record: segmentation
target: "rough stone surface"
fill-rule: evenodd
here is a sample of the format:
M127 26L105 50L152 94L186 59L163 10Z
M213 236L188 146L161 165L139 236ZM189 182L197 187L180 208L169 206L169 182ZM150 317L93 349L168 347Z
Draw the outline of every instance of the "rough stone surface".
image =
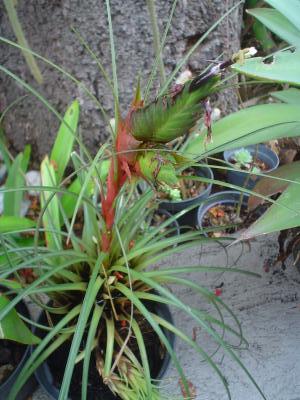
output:
M236 267L261 274L260 278L234 273L214 273L208 272L185 274L191 280L211 290L223 283L220 299L230 307L240 321L244 336L248 341L250 349L236 352L265 394L268 400L300 400L300 352L300 274L290 263L284 272L278 267L270 268L268 273L264 267L266 259L275 259L278 250L276 236L269 236L252 241L250 249L246 244L232 247L226 251L219 245L199 247L177 254L165 262L160 267L172 265L196 265ZM195 400L211 400L227 398L219 379L206 362L202 362L198 354L177 340L176 345L177 355L190 382L195 386L197 395ZM261 398L256 390L239 366L220 350L212 357L227 379L232 393L232 400L257 400ZM172 366L161 384L162 390L169 399L182 399L176 371ZM204 300L189 289L173 287L174 294L186 303L201 310L213 312ZM195 324L189 317L173 309L173 314L176 326L192 337ZM202 330L196 330L196 340L210 355L216 351L216 345ZM50 400L41 388L33 395L33 400ZM232 344L237 344L236 337L227 337ZM232 320L224 313L225 322L232 324Z
M92 93L98 97L108 115L113 116L113 101L109 89L95 63L71 30L72 26L79 30L94 52L102 61L105 68L110 70L110 51L106 17L105 2L96 0L38 0L19 0L17 8L18 14L31 48L43 56L58 64L85 84ZM153 58L152 39L145 0L111 0L111 5L116 46L121 105L124 112L132 96L133 89L139 73L146 79L149 74ZM34 82L19 50L2 43L0 47L1 63L35 88L62 114L73 98L78 97L82 105L81 120L81 129L85 142L91 150L95 150L108 134L96 104L84 94L84 90L41 61L38 62L44 78L44 83L40 87ZM213 0L209 1L189 0L179 0L170 33L164 53L167 73L171 71L182 57L195 42L217 19L239 1L235 0ZM24 148L25 143L32 143L34 154L40 158L49 151L58 127L58 120L31 94L9 113L5 119L5 130L13 147L18 151ZM211 60L224 53L224 58L239 48L239 40L241 25L241 7L221 23L218 28L207 38L190 59L188 66L195 72L202 69ZM4 110L10 103L25 93L25 89L4 74L0 72L0 111ZM236 108L237 102L234 91L228 91L219 97L218 105L224 113ZM173 0L156 0L161 31L165 25ZM15 40L1 1L0 6L0 35Z

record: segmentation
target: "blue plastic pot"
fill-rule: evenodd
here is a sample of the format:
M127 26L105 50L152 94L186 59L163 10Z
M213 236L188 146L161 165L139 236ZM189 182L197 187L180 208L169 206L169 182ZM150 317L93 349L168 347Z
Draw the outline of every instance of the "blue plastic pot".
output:
M212 183L208 183L206 189L199 194L199 195L189 199L177 201L162 201L159 205L159 209L163 209L169 212L173 215L190 207L193 209L185 213L182 217L178 218L179 226L191 226L193 227L197 225L197 211L198 207L204 200L208 198L211 192L212 187ZM214 177L212 170L208 167L193 167L197 176L201 177L201 176L212 180Z
M267 146L263 144L258 144L260 145L255 145L244 147L244 149L248 150L252 155L259 159L267 165L269 168L261 173L269 173L277 168L279 164L279 159L276 153L271 149ZM229 183L233 184L238 186L245 187L245 182L249 174L243 172L238 170L234 171L227 170L227 179ZM223 152L223 157L226 162L230 164L235 152L243 148L235 148L237 149L227 150ZM255 185L261 177L253 175L251 175L246 186L249 189L253 189ZM236 167L232 163L233 168Z
M219 205L223 205L227 204L232 205L237 205L240 200L241 192L235 191L222 191L212 195L198 208L197 213L197 225L201 231L202 230L208 227L203 227L203 220L205 215L210 209ZM243 206L247 206L249 195L245 193L243 195ZM209 235L205 232L202 233L206 236Z

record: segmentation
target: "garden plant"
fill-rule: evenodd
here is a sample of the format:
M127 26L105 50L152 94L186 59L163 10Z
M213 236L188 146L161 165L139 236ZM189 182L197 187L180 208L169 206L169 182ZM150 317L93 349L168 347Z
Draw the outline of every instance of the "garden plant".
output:
M228 60L218 62L184 83L172 85L173 80L187 58L183 59L167 80L162 81L158 96L150 102L149 94L157 69L163 68L162 52L177 1L175 1L161 43L157 46L152 74L145 88L138 81L130 108L123 117L119 106L117 68L109 0L106 1L112 58L112 80L97 60L114 96L115 110L114 120L110 121L97 98L84 86L85 93L97 102L112 134L93 159L82 142L78 126L80 116L79 103L75 100L62 117L39 92L11 71L0 65L0 71L7 74L57 116L61 123L53 148L40 165L41 186L27 187L24 179L29 157L27 149L12 161L7 160L8 176L3 192L6 207L0 219L0 283L2 288L0 306L0 338L19 341L16 326L24 332L25 344L33 345L32 352L11 390L7 400L13 400L30 376L59 352L65 354L64 367L57 386L59 400L74 399L120 398L125 400L168 398L170 394L159 390L160 368L152 361L153 345L159 350L159 358L170 357L178 372L184 398L195 397L172 344L172 334L185 342L204 359L221 380L230 399L229 384L210 353L159 311L161 304L183 311L204 331L244 370L262 398L267 398L238 356L227 336L238 338L242 349L248 346L238 320L229 307L203 284L187 279L184 274L195 271L255 274L236 268L181 265L155 268L156 263L171 255L214 239L192 230L172 237L173 222L188 212L189 208L166 219L160 226L149 228L151 217L158 207L157 196L177 188L180 179L191 179L207 183L213 182L249 194L250 208L263 200L272 203L267 212L235 240L240 240L300 225L300 203L292 200L299 197L299 163L294 163L261 179L253 190L199 176L188 177L180 173L186 168L200 165L229 170L228 166L215 165L213 156L222 151L264 142L281 137L299 136L300 127L299 107L291 102L253 106L227 116L212 124L209 97L229 86L238 85L234 79L239 72L261 81L300 85L300 53L292 48L276 52L271 58L251 57L256 51L247 48L236 53ZM187 305L174 295L168 284L190 288L215 309L212 313ZM23 196L30 189L39 194L37 218L20 217L19 211ZM43 313L38 321L16 312L16 305L29 297ZM57 69L67 78L78 84L77 79L61 68L22 45L0 38L4 44L14 46ZM168 144L187 133L202 120L203 131L193 134L182 152ZM136 188L142 179L148 183L149 189L140 194ZM276 201L267 197L280 190L282 194ZM203 36L193 47L195 49L203 40ZM32 334L28 326L36 329Z

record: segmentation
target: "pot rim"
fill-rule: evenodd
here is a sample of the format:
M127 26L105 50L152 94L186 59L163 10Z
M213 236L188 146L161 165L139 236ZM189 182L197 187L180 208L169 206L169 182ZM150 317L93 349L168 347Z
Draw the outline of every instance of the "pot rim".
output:
M273 171L277 169L280 161L278 156L276 152L266 145L264 144L257 144L259 145L254 145L242 146L232 149L225 150L223 153L223 157L226 162L231 165L234 165L229 160L232 155L233 154L237 151L241 149L247 149L250 153L256 151L256 146L258 155L260 154L267 153L268 158L274 158L274 166L271 167L264 171L264 173L268 173ZM241 173L239 172L243 173L243 171L236 168L236 172ZM230 171L233 172L235 171Z
M216 204L237 203L242 192L236 191L221 191L213 194L204 201L199 207L197 213L197 224L200 229L200 231L202 231L204 227L202 225L203 218L209 209L216 205ZM245 204L247 200L248 202L249 194L247 193L243 193L244 198L243 199L243 203ZM203 232L203 234L207 236L207 232Z

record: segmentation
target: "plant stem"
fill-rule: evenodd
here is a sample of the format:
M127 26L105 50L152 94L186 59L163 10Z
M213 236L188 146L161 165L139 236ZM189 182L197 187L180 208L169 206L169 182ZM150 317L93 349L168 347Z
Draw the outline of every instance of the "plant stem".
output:
M151 23L153 38L153 43L154 47L155 55L158 60L159 71L160 75L160 82L162 86L165 83L166 79L164 63L163 62L161 49L160 42L160 35L158 26L156 9L155 4L155 0L147 0L147 4Z
M237 209L236 214L237 212L237 216L239 219L240 215L241 209L244 195L243 192L241 192ZM251 169L253 169L254 165L254 161L256 157L257 159L258 149L258 144L256 144L255 151L253 158L253 163L252 161ZM244 182L243 188L247 188L251 175L250 173L249 173L246 178Z

